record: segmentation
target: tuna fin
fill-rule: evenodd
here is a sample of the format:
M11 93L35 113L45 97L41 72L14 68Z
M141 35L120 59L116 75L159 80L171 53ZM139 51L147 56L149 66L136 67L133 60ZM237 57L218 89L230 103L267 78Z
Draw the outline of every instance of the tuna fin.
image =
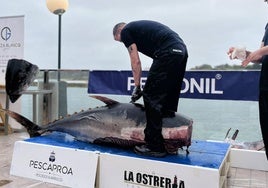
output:
M106 97L95 95L91 95L90 97L94 98L103 102L107 105L110 106L116 104L120 103L119 102Z
M228 138L231 128L229 128L226 134L225 139L229 139Z
M232 137L232 140L235 140L239 132L239 130L237 128L236 130Z
M19 123L22 125L26 128L28 133L29 133L30 137L40 136L41 134L37 131L41 130L41 127L38 126L28 119L17 113L6 109L0 109L0 111L3 111L4 112L14 119Z

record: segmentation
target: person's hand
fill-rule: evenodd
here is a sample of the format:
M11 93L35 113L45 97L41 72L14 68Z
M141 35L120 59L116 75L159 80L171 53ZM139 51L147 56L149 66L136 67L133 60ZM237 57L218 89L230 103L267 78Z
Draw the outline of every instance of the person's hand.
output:
M243 63L241 63L243 67L245 67L251 62L247 59L243 61L241 62Z
M251 62L255 62L260 60L262 57L261 51L260 50L256 50L258 51L250 52L247 56L247 58L243 61L242 62L242 66L245 67Z
M142 92L140 86L135 86L135 87L132 93L131 102L134 102L138 100L138 98L139 100L142 95Z

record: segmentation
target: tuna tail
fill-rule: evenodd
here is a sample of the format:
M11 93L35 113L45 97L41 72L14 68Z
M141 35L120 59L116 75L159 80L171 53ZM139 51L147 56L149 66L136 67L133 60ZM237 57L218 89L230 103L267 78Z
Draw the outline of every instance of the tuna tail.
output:
M3 111L4 112L14 119L19 123L26 128L28 133L29 133L30 137L34 137L39 136L42 134L37 131L39 131L43 129L37 125L25 117L24 117L21 115L15 112L5 109L0 109L0 111Z
M6 82L5 84L6 88L6 92L9 97L9 98L12 103L16 102L18 98L22 95L23 92L27 90L27 89L31 84L34 80L39 70L37 66L26 61L21 59L10 59L7 65L5 78Z

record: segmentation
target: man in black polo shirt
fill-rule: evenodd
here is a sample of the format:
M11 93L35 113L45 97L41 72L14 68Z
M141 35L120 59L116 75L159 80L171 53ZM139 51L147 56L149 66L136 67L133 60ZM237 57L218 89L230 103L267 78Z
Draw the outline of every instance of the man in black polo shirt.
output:
M136 146L134 151L139 154L158 157L162 157L167 154L165 149L164 140L162 134L162 117L174 117L175 113L177 110L181 86L185 71L188 55L186 46L178 34L173 31L168 27L160 23L153 21L141 20L143 21L135 21L127 24L122 22L115 25L113 31L114 38L116 41L123 42L129 53L134 80L135 86L132 94L131 101L134 102L138 100L142 95L143 97L147 121L146 127L144 131L146 144L141 146ZM142 91L140 87L140 81L142 69L138 51L152 58L153 62L148 74L146 83Z

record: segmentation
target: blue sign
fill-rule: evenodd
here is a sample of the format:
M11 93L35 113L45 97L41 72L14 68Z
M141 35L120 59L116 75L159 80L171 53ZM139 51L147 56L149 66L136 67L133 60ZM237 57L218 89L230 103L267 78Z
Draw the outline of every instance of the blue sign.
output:
M183 81L181 89L181 98L209 99L226 100L239 100L258 101L259 71L186 71ZM134 87L134 80L131 71L91 71L89 76L89 80L88 93L93 94L104 94L127 95L131 95L132 91ZM146 82L148 71L143 71L141 82L141 86L144 86Z

